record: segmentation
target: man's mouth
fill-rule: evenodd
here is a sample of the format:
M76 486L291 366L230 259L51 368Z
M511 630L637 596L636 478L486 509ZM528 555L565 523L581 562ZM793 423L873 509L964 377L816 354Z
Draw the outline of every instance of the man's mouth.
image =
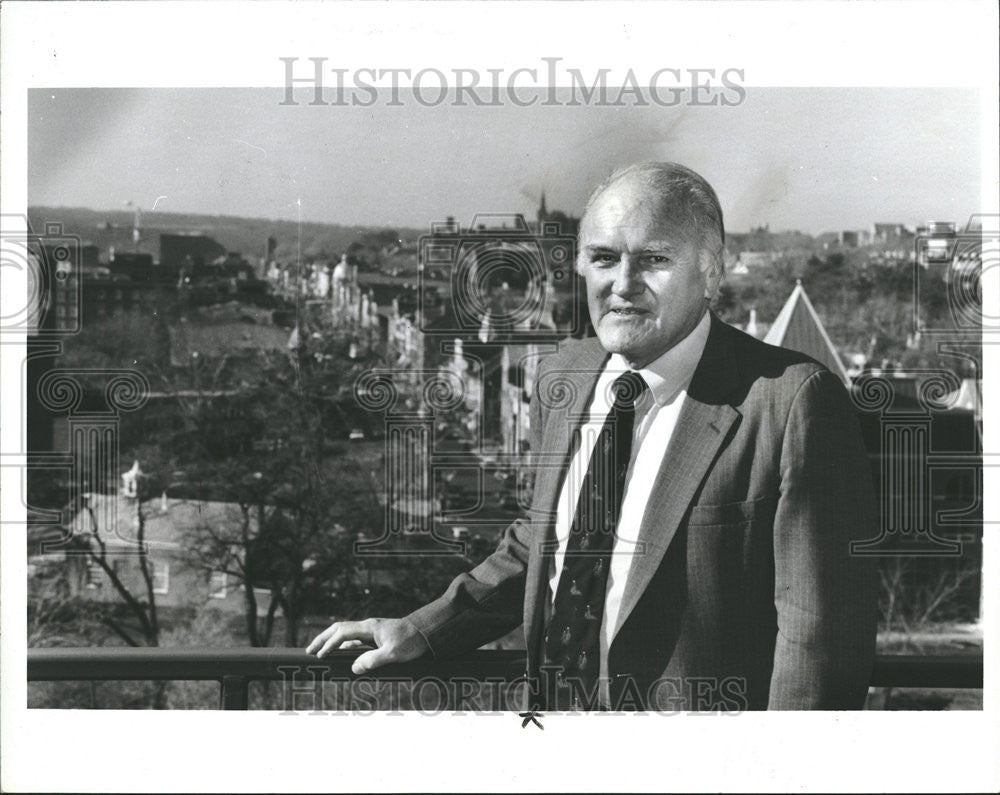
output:
M623 317L637 316L647 314L647 310L636 307L618 307L609 309L606 313L607 314Z

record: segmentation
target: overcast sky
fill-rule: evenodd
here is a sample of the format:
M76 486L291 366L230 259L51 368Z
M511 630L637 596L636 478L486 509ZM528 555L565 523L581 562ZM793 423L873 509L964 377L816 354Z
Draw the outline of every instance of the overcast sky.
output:
M876 220L918 224L930 219L964 221L979 208L980 186L979 102L975 92L955 89L748 89L745 103L735 107L424 107L410 100L401 107L319 107L282 105L279 89L33 89L29 101L29 204L116 209L131 201L148 210L295 219L299 200L304 221L422 228L451 214L465 223L477 212L520 212L533 215L543 187L549 207L578 215L591 185L616 166L647 159L674 159L702 173L717 189L731 232L767 223L773 230L800 229L811 233L868 226Z

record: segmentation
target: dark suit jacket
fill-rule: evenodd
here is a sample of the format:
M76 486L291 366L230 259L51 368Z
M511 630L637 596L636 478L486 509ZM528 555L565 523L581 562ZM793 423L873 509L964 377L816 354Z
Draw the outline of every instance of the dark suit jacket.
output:
M607 656L613 707L670 710L729 709L859 709L863 704L874 658L877 594L872 561L850 555L850 541L876 538L876 509L869 467L850 401L840 380L808 356L762 343L712 317L709 337L664 456L638 536L639 543L625 587L617 629ZM608 356L596 339L568 342L540 365L531 405L531 445L535 484L530 515L510 525L495 552L474 570L455 579L441 598L409 615L438 657L473 649L523 624L528 658L528 678L535 685L546 672L540 668L540 652L551 596L547 581L557 499L570 450L573 424L583 415Z

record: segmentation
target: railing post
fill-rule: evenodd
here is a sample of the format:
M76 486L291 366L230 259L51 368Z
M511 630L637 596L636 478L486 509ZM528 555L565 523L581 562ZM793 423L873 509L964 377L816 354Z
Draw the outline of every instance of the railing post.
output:
M224 710L248 710L248 697L249 681L246 677L236 676L224 676L221 681L221 692L220 707Z

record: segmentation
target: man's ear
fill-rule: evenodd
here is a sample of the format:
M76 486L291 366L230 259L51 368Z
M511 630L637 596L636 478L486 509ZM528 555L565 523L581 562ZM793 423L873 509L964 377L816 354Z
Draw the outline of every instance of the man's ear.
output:
M713 299L719 287L723 274L723 264L721 252L717 255L705 248L701 248L699 267L704 275L705 283L705 298Z

